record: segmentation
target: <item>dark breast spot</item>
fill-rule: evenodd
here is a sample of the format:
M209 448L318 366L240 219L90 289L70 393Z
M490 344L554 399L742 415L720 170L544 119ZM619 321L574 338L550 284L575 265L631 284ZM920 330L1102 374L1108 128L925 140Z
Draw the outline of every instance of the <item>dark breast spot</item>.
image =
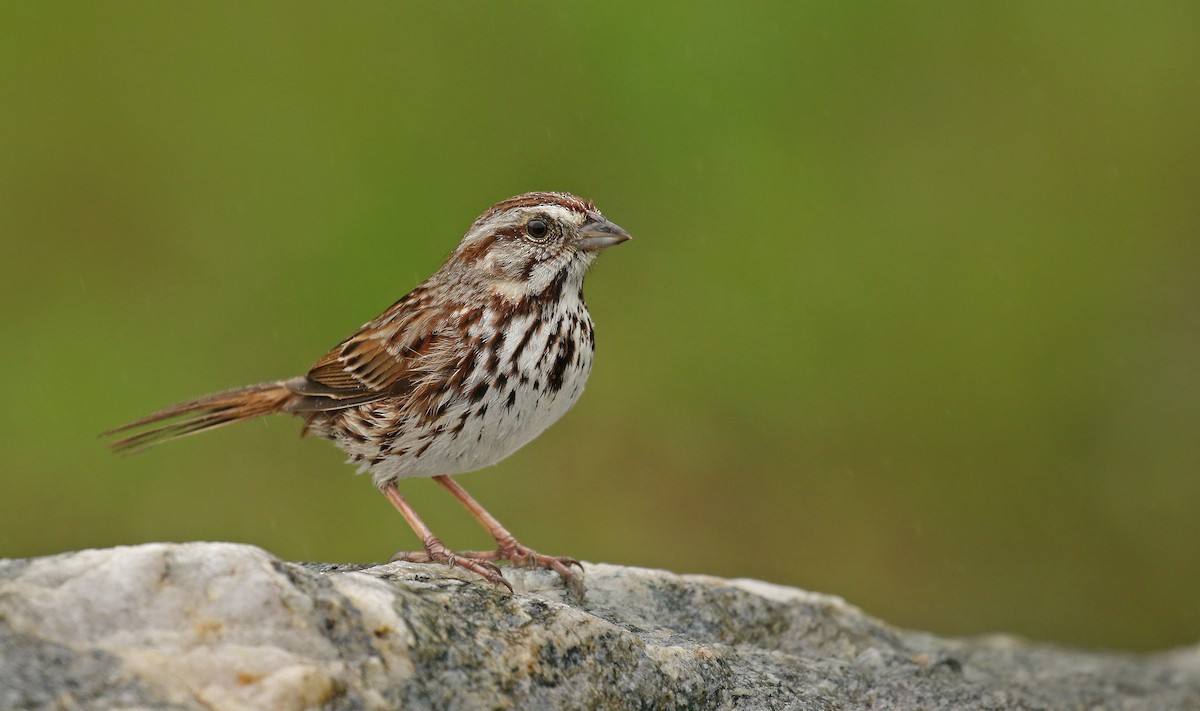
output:
M555 393L561 390L564 382L566 370L571 363L575 354L576 342L574 338L567 337L562 339L563 345L553 363L547 383L548 392Z
M555 393L562 389L566 368L569 361L560 353L553 363L547 382L547 392Z
M477 403L481 401L487 393L491 385L486 380L481 382L471 389L469 396L471 403Z
M457 423L451 431L452 435L452 439L457 439L458 436L464 428L467 421L470 415L470 410L463 412Z
M518 343L513 352L512 358L514 362L518 360L523 351L529 343L536 331L540 326L540 321L533 320Z

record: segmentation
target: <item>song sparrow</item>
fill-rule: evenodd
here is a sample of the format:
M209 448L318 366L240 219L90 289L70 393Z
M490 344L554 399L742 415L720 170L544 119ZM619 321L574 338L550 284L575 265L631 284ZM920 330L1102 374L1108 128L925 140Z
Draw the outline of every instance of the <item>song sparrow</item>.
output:
M559 419L579 398L591 369L594 347L593 325L581 292L585 273L600 251L630 239L630 234L608 220L589 202L567 193L534 192L514 197L492 206L477 219L439 271L317 361L305 376L226 391L169 407L105 434L142 429L112 444L114 450L133 451L261 415L285 413L304 417L304 432L330 439L364 470L422 540L424 553L397 553L391 560L443 563L467 569L511 590L494 561L553 569L580 595L583 586L568 566L580 564L570 558L546 556L525 547L449 476L476 470L503 460ZM496 551L450 552L430 530L396 488L398 480L413 477L431 477L457 498L497 541Z

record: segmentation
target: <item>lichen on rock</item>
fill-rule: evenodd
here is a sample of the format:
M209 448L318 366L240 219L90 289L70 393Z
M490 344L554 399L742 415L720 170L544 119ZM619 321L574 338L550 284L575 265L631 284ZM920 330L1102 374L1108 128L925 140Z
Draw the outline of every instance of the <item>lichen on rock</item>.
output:
M764 583L595 564L586 565L587 598L572 601L553 572L505 569L517 593L511 594L447 567L400 563L372 566L286 563L252 546L221 543L149 544L0 562L0 708L352 709L605 708L786 709L895 708L956 709L1029 708L1200 708L1200 648L1149 655L1095 653L1026 643L1011 638L947 639L890 627L837 598Z

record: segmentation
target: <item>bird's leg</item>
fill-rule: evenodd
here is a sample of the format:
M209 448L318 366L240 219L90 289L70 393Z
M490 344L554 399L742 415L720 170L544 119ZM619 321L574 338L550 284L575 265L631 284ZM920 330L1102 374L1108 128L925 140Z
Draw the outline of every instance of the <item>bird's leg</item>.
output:
M433 562L460 567L478 574L490 582L507 588L509 592L513 591L511 584L504 579L499 568L490 561L454 553L445 547L443 543L436 537L403 496L399 492L395 482L390 482L379 489L405 519L408 524L420 539L425 550L424 553L398 553L392 556L389 562L402 561L423 563Z
M583 586L578 576L570 570L570 566L578 566L582 571L582 565L572 558L543 555L519 543L510 532L455 481L447 474L432 477L436 482L448 490L494 538L498 546L497 551L465 551L458 555L480 561L506 560L518 567L535 567L551 569L558 573L571 588L582 598L583 594Z

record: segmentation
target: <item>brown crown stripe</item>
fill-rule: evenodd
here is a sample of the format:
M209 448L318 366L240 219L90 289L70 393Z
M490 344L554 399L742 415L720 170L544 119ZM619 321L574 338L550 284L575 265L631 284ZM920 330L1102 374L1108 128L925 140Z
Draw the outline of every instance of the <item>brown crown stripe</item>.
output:
M482 222L501 212L511 209L553 204L572 210L580 212L596 211L595 207L591 202L568 193L542 192L529 192L500 202L488 209L476 222Z

